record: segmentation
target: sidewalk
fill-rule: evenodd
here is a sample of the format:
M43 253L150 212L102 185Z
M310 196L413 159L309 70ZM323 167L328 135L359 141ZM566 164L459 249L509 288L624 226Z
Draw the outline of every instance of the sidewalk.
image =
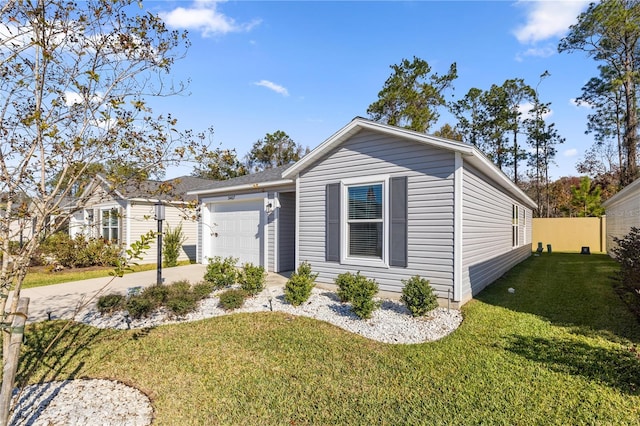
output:
M89 301L88 307L92 307L96 302L99 296L115 292L125 294L130 287L147 287L156 284L157 276L157 270L146 271L126 274L122 277L104 277L26 289L21 290L21 296L30 298L28 317L28 322L35 322L49 319L72 319L77 311L79 306ZM165 285L180 280L186 280L193 284L203 281L207 266L203 264L193 264L169 268L163 268L162 275ZM289 274L268 273L266 280L266 286L283 286L286 282Z

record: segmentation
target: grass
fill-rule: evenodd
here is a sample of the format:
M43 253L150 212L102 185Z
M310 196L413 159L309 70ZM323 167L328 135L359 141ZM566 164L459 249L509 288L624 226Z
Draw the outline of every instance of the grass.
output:
M440 341L415 345L388 345L372 341L320 321L278 313L235 314L196 322L129 331L102 330L74 323L46 356L42 351L64 322L46 322L29 327L18 376L33 382L82 377L112 378L140 388L152 398L157 425L238 424L593 424L639 424L640 412L640 362L631 349L640 341L640 326L614 293L607 278L617 266L605 255L555 254L529 258L491 286L463 308L464 322L456 332Z
M31 288L87 279L104 277L109 276L109 273L115 269L112 267L98 267L71 269L67 269L57 272L48 271L43 267L31 268L27 274L23 283L22 288ZM156 270L157 264L153 263L151 264L134 265L131 272L138 272L150 270ZM177 264L180 266L190 264L190 261L182 261Z

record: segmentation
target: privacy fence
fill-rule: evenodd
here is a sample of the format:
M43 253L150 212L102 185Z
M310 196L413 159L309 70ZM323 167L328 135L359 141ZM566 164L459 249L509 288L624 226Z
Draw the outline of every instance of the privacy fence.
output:
M544 251L547 252L547 245L550 244L553 251L572 252L580 252L583 247L589 247L591 252L606 252L606 217L589 217L585 218L534 218L532 224L532 247L534 251L537 247L540 241L543 245Z

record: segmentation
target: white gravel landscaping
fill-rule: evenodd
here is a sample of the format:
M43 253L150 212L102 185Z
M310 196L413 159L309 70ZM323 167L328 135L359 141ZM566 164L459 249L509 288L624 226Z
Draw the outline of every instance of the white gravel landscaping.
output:
M130 325L122 312L109 316L103 316L95 309L83 312L76 316L76 320L96 327L121 329L134 328L146 328L164 324L198 320L236 313L275 311L309 317L328 322L346 330L376 341L393 344L414 344L437 340L453 332L462 323L462 316L459 310L443 308L437 308L422 317L414 318L400 301L380 300L382 306L373 312L372 318L364 321L355 315L348 304L341 304L335 293L325 290L314 288L308 301L299 307L295 307L287 303L284 299L283 287L269 287L256 296L247 299L242 308L230 312L224 310L218 306L219 299L214 292L211 297L201 301L197 310L181 318L171 318L164 309L157 311L148 318L138 319L129 319Z

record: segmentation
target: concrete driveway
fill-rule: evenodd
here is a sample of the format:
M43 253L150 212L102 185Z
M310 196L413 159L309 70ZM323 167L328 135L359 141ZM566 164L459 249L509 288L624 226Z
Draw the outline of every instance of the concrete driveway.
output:
M72 319L81 307L92 307L99 296L115 292L125 294L130 287L147 287L155 284L157 279L157 270L146 271L126 274L122 277L104 277L26 289L22 290L21 296L30 298L28 317L28 322L34 322L49 319ZM207 266L200 263L163 269L162 274L165 283L169 284L181 280L186 280L194 284L203 280ZM267 277L267 286L284 285L287 278L283 275L270 273Z

